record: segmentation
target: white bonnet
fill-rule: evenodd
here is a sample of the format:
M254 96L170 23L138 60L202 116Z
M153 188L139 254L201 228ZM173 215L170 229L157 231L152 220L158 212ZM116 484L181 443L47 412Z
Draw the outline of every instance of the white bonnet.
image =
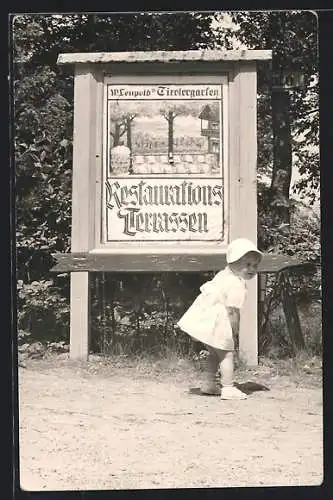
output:
M251 241L245 238L239 238L232 241L229 245L227 249L227 253L226 258L228 264L235 262L245 255L245 254L249 252L253 252L257 253L262 258L262 253L258 250L255 244Z

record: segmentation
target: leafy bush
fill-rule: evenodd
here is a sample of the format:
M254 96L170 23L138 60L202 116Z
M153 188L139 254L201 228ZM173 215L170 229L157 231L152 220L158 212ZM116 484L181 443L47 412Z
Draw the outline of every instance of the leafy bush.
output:
M17 313L19 337L18 338L19 342L23 341L29 336L35 340L64 340L68 338L69 330L69 303L68 298L63 296L59 288L54 286L53 281L49 280L34 281L31 283L25 283L21 280L17 281Z
M273 252L296 258L300 261L309 264L301 268L296 268L291 272L293 289L296 296L304 301L308 300L317 299L321 294L321 272L320 268L321 256L321 248L320 217L319 212L299 202L292 199L290 201L290 224L284 224L278 227L272 223L273 217L272 211L269 205L269 188L260 182L258 188L258 239L259 247L268 253Z

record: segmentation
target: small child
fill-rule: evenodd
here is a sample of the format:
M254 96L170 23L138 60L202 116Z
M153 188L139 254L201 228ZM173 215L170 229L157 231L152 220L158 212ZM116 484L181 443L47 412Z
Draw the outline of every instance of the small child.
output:
M240 238L231 242L228 247L226 256L227 264L225 269L217 273L213 279L203 284L200 288L200 294L178 322L178 326L195 339L205 344L209 354L205 362L206 381L201 391L206 394L220 394L219 388L216 379L216 372L220 367L221 381L221 399L246 399L246 395L234 386L234 359L235 341L238 337L240 318L240 310L244 303L246 295L246 281L252 279L257 273L258 266L262 257L261 253L252 242L244 238Z

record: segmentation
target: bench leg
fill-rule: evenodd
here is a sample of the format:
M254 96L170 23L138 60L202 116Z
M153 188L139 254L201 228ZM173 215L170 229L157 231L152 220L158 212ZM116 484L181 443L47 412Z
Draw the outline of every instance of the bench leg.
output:
M304 339L301 328L298 314L296 302L289 279L285 272L281 272L280 279L281 287L282 303L287 325L288 330L292 343L294 352L296 355L297 350L304 349L305 345Z

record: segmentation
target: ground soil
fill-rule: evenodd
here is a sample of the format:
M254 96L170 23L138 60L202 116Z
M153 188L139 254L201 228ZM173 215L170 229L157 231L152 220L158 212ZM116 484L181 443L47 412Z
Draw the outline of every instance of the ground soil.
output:
M266 385L270 391L254 391L245 401L221 401L219 397L190 394L188 389L199 385L202 374L192 362L181 360L133 362L126 360L105 360L94 355L87 364L69 360L65 354L37 360L27 360L24 367L19 368L19 439L21 487L28 490L75 490L185 488L243 486L318 485L323 481L323 438L321 368L316 361L299 364L266 363L253 369L242 369L237 374L237 381L251 380Z

